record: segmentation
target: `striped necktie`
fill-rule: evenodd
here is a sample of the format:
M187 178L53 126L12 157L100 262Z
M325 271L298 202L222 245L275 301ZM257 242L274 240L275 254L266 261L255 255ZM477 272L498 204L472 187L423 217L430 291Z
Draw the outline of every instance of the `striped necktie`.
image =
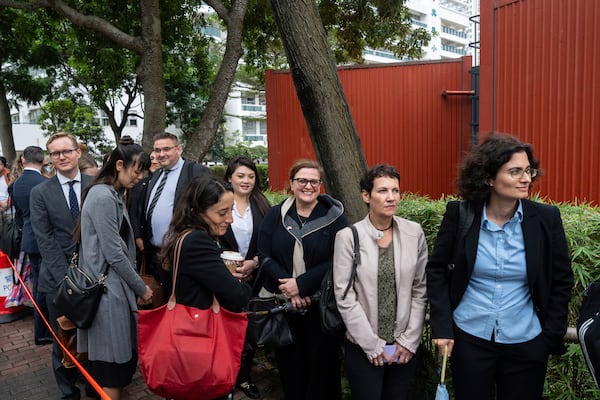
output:
M149 224L150 227L151 225L151 220L154 209L163 190L166 183L167 178L168 174L171 171L165 169L160 181L158 185L155 193L148 208L147 215L147 220Z

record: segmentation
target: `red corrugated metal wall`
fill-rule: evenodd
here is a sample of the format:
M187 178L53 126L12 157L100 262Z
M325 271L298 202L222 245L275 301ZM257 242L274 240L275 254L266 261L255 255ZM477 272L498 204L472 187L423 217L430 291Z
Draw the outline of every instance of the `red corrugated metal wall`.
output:
M600 2L587 0L481 0L481 67L480 132L499 131L511 133L532 144L546 173L534 190L556 201L586 200L600 203L600 78Z
M454 182L456 174L456 167L464 150L468 148L470 137L471 100L469 96L441 96L442 90L471 90L471 78L469 74L471 57L462 59L431 62L373 65L339 69L339 74L369 166L383 162L395 165L401 174L401 190L435 197L455 192ZM314 153L303 116L289 71L266 71L267 126L269 147L269 181L272 188L279 190L287 184L289 169L294 160L303 157L314 158Z

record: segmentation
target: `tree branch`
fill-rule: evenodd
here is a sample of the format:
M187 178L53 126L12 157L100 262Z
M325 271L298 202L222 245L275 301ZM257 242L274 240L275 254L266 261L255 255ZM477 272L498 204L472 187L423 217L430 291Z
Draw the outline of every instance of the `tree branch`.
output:
M117 44L140 55L144 50L141 39L130 35L120 30L104 19L94 16L84 14L66 4L61 0L36 0L25 2L10 0L0 0L0 6L9 7L18 9L31 10L42 8L47 8L70 20L73 24L83 28L87 28L102 34Z
M229 13L227 7L225 7L221 1L215 0L206 0L205 3L214 9L217 14L224 22L226 26L229 26L230 19L229 18ZM232 9L236 8L232 3Z

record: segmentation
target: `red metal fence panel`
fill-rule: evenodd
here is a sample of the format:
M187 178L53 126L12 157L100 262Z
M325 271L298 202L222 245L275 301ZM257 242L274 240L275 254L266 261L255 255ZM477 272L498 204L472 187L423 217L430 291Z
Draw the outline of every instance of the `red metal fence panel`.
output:
M468 147L470 136L471 101L469 96L441 96L444 90L468 91L472 89L470 75L471 57L461 59L440 61L373 65L339 68L339 76L369 165L385 162L397 167L401 175L401 190L435 197L456 192L454 184L457 166L463 153ZM269 147L269 183L272 188L279 190L287 184L289 169L294 160L304 157L314 158L314 152L289 71L266 71L267 126Z
M600 200L600 82L598 78L600 62L600 2L585 0L498 0L481 2L481 77L480 128L482 133L494 130L513 134L532 144L546 174L533 189L555 201L587 200L598 204Z

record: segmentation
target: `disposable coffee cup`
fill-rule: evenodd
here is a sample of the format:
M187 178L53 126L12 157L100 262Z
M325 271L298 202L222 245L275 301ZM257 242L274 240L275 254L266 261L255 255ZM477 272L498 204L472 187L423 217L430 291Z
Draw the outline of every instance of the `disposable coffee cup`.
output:
M232 273L236 272L236 268L241 265L241 263L244 259L242 255L240 253L232 251L225 251L221 253L221 257L229 270Z

